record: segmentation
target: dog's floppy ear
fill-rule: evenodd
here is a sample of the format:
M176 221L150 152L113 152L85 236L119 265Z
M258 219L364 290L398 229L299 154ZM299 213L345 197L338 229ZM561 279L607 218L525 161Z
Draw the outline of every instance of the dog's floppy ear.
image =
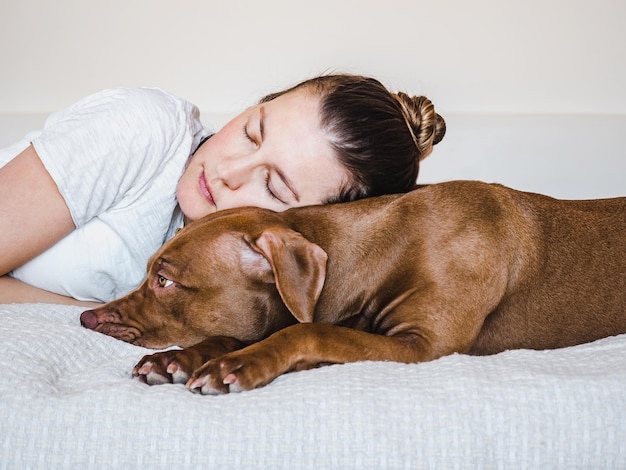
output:
M324 284L326 273L327 254L322 248L306 239L299 233L284 227L272 227L265 230L250 244L265 257L271 266L277 288L282 300L290 311L299 322L312 322L315 308Z

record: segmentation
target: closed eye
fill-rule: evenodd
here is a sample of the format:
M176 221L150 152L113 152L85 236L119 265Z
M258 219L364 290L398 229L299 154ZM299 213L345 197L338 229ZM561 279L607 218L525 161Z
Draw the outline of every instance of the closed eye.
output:
M243 127L242 130L244 137L250 142L255 145L257 145L257 143L251 136L248 130L248 126L247 122L246 122Z
M279 197L278 197L272 189L270 185L270 175L268 171L265 177L265 186L266 190L270 197L274 199L283 204L287 204Z

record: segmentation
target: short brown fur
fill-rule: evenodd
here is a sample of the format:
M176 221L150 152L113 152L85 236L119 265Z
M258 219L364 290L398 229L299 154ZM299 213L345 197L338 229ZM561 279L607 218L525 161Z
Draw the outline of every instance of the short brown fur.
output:
M144 347L160 348L175 344L188 349L162 352L144 357L134 369L134 375L149 383L186 382L189 388L206 393L220 393L263 386L282 373L333 363L374 360L412 363L431 360L453 353L492 354L515 348L545 349L570 346L626 332L626 198L583 201L566 201L479 182L458 181L421 187L404 195L394 195L341 204L294 209L281 213L251 208L224 211L190 224L152 257L145 282L135 291L96 310L84 312L80 318L84 326Z

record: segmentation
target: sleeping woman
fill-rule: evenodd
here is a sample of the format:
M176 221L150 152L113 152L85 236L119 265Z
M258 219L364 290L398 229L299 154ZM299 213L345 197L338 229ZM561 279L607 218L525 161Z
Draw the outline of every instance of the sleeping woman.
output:
M110 89L88 97L48 118L43 130L29 134L25 139L0 152L0 303L21 302L41 302L89 305L110 301L133 290L143 279L148 258L185 223L222 209L251 205L281 211L292 207L354 200L361 198L408 191L415 185L421 160L428 156L445 134L445 123L428 98L390 92L375 78L343 74L321 76L304 81L291 88L266 96L213 134L201 125L197 107L160 89Z

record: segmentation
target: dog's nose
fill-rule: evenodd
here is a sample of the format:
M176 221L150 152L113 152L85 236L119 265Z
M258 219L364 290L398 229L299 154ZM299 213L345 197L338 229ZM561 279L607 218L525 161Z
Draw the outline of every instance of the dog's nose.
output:
M88 310L83 312L80 316L80 321L82 326L89 329L95 329L99 322L96 313L92 310Z

